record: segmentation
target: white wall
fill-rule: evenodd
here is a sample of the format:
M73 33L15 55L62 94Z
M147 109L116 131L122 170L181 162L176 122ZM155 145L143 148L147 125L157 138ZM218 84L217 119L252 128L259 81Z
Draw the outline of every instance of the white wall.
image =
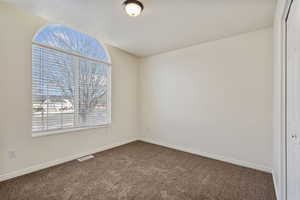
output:
M151 142L161 144L196 153L271 172L272 164L272 60L272 28L261 30L207 43L146 58L141 60L140 80L141 84L141 93L142 139Z
M23 172L27 172L36 169L36 165L46 166L50 163L57 162L83 154L86 152L91 152L109 147L115 144L121 144L136 139L138 132L137 128L138 72L138 59L116 48L107 47L112 59L112 125L107 128L101 128L58 135L33 138L31 136L31 44L32 38L37 30L47 23L43 19L29 15L5 3L0 3L0 69L0 144L0 179L9 177ZM15 150L17 155L17 159L9 159L8 154L9 150Z

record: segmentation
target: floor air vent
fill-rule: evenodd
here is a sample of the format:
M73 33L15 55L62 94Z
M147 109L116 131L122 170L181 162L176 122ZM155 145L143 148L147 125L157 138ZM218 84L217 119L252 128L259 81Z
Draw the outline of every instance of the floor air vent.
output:
M94 158L94 155L89 155L82 157L78 159L76 159L80 162L81 162Z

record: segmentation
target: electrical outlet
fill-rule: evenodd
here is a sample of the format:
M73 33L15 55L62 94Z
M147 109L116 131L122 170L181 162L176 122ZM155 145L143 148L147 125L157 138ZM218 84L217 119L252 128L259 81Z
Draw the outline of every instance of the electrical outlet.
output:
M8 157L11 159L16 159L16 151L15 150L11 150L9 151L8 152Z

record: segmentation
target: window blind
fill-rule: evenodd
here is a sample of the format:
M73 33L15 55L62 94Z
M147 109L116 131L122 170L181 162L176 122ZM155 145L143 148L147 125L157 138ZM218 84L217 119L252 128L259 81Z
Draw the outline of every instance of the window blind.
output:
M105 63L80 56L76 56L76 54L45 47L33 44L32 49L32 131L35 132L84 127L91 127L106 124L110 122L109 97L108 93L109 81L109 66Z

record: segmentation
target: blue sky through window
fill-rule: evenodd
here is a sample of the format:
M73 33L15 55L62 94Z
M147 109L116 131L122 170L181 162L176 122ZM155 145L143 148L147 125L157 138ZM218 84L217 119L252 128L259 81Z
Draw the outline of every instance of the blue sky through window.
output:
M49 25L44 27L41 31L37 33L33 40L35 42L49 46L54 47L68 51L78 53L83 56L90 57L99 60L103 61L108 62L108 57L104 49L97 40L83 33L79 32L67 27L60 25Z

